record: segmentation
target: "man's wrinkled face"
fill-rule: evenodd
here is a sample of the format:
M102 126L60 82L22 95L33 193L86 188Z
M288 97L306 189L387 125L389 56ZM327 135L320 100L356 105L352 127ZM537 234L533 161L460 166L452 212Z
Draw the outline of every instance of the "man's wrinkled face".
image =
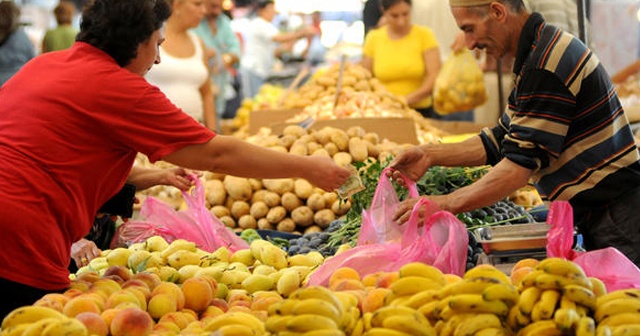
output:
M467 48L471 50L476 49L481 49L485 50L487 54L499 58L503 56L506 52L506 41L504 32L505 28L500 26L500 24L495 20L495 16L491 9L487 5L486 11L476 9L472 10L467 7L453 7L452 12L457 24L464 34Z
M154 64L159 64L161 60L159 50L160 46L164 40L164 25L163 27L155 31L147 41L141 43L138 47L137 56L133 59L129 65L125 66L125 68L141 76L145 76L147 72L151 69Z

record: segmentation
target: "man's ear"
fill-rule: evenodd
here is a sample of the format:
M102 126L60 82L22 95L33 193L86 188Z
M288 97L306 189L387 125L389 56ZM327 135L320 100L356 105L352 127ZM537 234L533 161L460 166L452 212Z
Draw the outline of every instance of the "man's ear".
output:
M500 21L504 21L508 13L508 11L507 7L503 4L499 2L493 2L490 4L489 15L493 20Z

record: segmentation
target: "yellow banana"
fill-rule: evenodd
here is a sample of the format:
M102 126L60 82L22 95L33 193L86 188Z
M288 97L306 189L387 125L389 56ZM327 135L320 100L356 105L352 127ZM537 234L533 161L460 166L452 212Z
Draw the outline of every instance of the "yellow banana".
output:
M589 289L581 286L575 285L566 285L562 290L564 296L571 300L592 310L596 310L596 297L594 293Z
M337 291L332 293L339 299L342 304L343 308L346 310L349 308L353 307L357 307L359 303L358 298L354 295L350 293L342 291Z
M596 329L596 336L612 336L612 332L610 327L606 326L602 326L598 325Z
M538 304L539 308L540 319L551 319L556 309L556 307L560 299L561 295L559 291L555 290L544 290L541 295ZM533 310L532 312L532 319L533 317Z
M607 290L606 286L604 282L598 278L594 277L590 277L587 279L589 279L592 285L592 290L596 296L596 297L600 297L607 294Z
M283 315L273 315L268 317L264 324L266 331L276 334L287 330L286 326L288 322L293 316L289 315L281 316Z
M621 298L619 299L613 300L599 306L597 308L594 315L596 321L599 322L608 317L623 313L636 312L640 312L640 300L627 298Z
M466 321L474 316L474 314L460 313L462 314L455 314L445 322L441 329L438 333L439 336L453 336L456 329L460 325L466 322Z
M620 326L611 328L611 332L612 336L625 336L640 335L640 321L636 324L635 324Z
M565 296L563 294L560 299L559 308L563 309L567 309L576 310L577 308L577 306L575 302L569 299Z
M507 317L507 325L511 327L514 330L518 330L528 325L532 322L531 317L523 314L517 306L513 306L511 309Z
M421 291L414 294L406 301L402 304L414 309L417 309L428 303L433 302L439 300L439 296L440 290L424 290L426 291Z
M635 324L640 323L640 312L629 312L625 313L622 313L610 316L601 320L598 324L598 326L604 326L615 327L628 324Z
M482 292L482 296L484 300L489 301L494 301L498 300L506 302L510 306L515 305L518 301L520 296L518 291L516 287L510 284L495 284L488 287Z
M481 277L484 278L492 278L506 284L510 284L511 282L510 278L506 274L499 270L494 266L486 264L482 264L475 267L469 270L464 274L463 279L468 279Z
M589 313L589 309L586 307L579 304L576 304L576 311L581 317L590 316Z
M371 325L372 321L373 314L372 312L368 312L363 314L362 318L364 330L365 332L373 328L372 323Z
M454 334L456 336L473 336L477 332L483 329L488 328L501 328L502 324L500 320L496 315L492 314L478 314L466 320L455 329Z
M381 328L383 325L383 321L387 318L391 316L406 315L412 316L417 311L411 308L403 306L385 306L375 311L371 319L371 326L374 328Z
M427 264L419 262L414 262L403 265L399 270L399 274L400 278L411 276L416 276L428 278L443 286L445 285L445 279L443 273L437 268Z
M55 318L62 319L66 317L63 314L54 309L42 306L23 306L12 311L3 319L1 327L2 330L7 329L20 324L27 323L32 323L45 318Z
M350 336L362 336L365 330L364 326L364 322L362 318L359 318L354 327L349 335Z
M297 304L303 300L292 299L290 298L288 299L276 302L270 305L267 309L269 316L276 315L292 315L293 309Z
M523 336L529 336L550 335L554 335L561 336L562 334L560 330L557 327L554 321L550 320L544 320L542 321L534 322L525 327L526 328L521 329L518 335Z
M580 277L586 277L584 270L578 265L572 261L560 258L547 258L542 260L536 265L535 269L544 271L550 274L552 274L569 277L579 276Z
M58 318L46 318L41 320L40 320L30 324L23 332L21 335L24 336L38 336L42 335L43 332L46 327L55 322L60 321L62 320Z
M596 327L595 322L591 317L581 317L576 326L575 336L595 336L596 331Z
M449 301L449 307L456 312L471 313L490 313L505 317L508 315L509 309L505 303L501 301L484 301L481 295L473 294L461 294L452 296Z
M293 308L292 313L293 315L312 314L322 315L332 319L335 322L340 325L342 320L341 313L336 307L327 301L315 298L300 300Z
M355 327L360 318L360 309L357 307L349 307L348 311L342 316L342 319L340 324L339 322L339 327L344 330L348 332L352 331Z
M480 330L473 335L475 336L505 336L507 335L504 329L500 328L487 328Z
M344 336L345 334L343 331L339 330L334 330L324 329L322 330L316 330L303 333L302 336ZM356 335L351 335L354 336Z
M251 328L245 325L235 324L231 324L229 325L225 325L216 330L216 335L225 336L253 336L258 334L254 332Z
M535 304L539 299L542 293L541 289L537 287L528 287L521 293L519 302L518 303L518 307L522 314L528 316L530 315Z
M519 286L523 289L530 287L535 286L535 282L537 277L544 274L548 274L547 273L541 270L535 270L524 276L520 282Z
M581 317L574 309L569 309L561 308L556 310L554 314L554 321L560 330L564 332L567 332L574 329Z
M346 310L343 305L339 298L334 295L329 289L321 286L312 286L298 289L290 295L290 298L295 299L302 300L306 299L315 298L327 301L333 305L343 314Z
M435 331L426 319L416 312L412 315L400 315L390 316L385 319L382 324L382 327L399 331L412 335L419 336L436 336Z
M536 322L543 320L541 316L541 312L542 312L541 308L540 301L539 301L535 303L530 315L531 321Z
M477 278L466 279L462 281L456 282L443 287L440 293L440 297L443 298L451 295L464 294L482 294L485 289L495 284L499 284L502 282L496 279L492 278L475 277Z
M306 332L315 330L328 329L338 329L338 324L332 319L321 315L307 314L303 314L301 315L297 315L288 320L286 326L288 331L299 332Z
M410 334L395 330L386 328L372 328L364 333L363 336L409 336L412 334Z
M640 300L640 289L627 289L625 290L619 290L612 292L606 294L602 296L597 298L597 306L600 306L608 302L616 299L625 298Z
M419 307L417 311L420 313L430 321L434 321L438 319L437 315L435 314L435 310L438 305L439 301L431 301Z
M180 250L185 250L193 252L197 251L196 250L196 244L183 239L176 239L169 244L169 246L160 252L160 256L165 260L171 255L176 252Z
M88 331L82 322L74 318L67 318L47 325L47 327L42 331L41 336L58 336L62 335L67 336L88 336Z
M590 280L586 277L582 277L570 278L563 276L545 273L538 276L535 279L534 285L542 289L555 289L559 290L569 285L576 285L591 289L591 284Z
M25 323L21 324L18 324L6 329L2 329L0 332L0 336L21 336L26 329L31 326L32 323Z
M255 331L259 333L264 333L265 329L264 323L252 314L247 313L243 312L236 311L234 312L229 312L215 317L208 322L204 327L205 331L215 331L219 329L224 326L237 324L246 326Z
M395 295L401 296L408 295L412 295L419 292L427 290L435 290L440 289L442 285L433 280L429 278L417 276L406 276L398 279L391 284L390 288Z

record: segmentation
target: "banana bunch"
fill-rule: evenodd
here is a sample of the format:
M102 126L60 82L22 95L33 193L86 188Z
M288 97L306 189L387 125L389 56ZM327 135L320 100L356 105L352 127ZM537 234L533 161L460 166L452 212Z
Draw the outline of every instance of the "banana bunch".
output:
M324 287L318 286L299 288L289 296L289 298L272 304L268 309L268 317L265 323L266 330L276 335L288 335L292 334L309 335L345 335L344 330L353 329L359 320L359 310L356 316L353 310L347 310L341 299L335 293Z
M509 277L491 265L479 265L466 272L461 281L451 283L442 288L439 294L440 300L431 302L419 308L420 312L431 321L435 321L434 327L439 335L475 335L479 334L498 335L504 335L508 334L502 321L506 318L511 308L516 305L519 299L519 294L517 290L510 282Z
M640 335L640 289L627 289L625 290L618 290L604 295L597 298L594 316L597 323L597 335Z
M88 332L85 326L79 320L67 317L61 313L51 308L40 306L25 306L16 309L9 313L3 320L0 335L5 336L13 335L36 336L56 336L60 335L77 336L87 336Z
M596 307L596 295L593 290L595 282L598 288L597 293L601 294L605 287L596 279L589 279L580 266L568 260L557 258L547 258L538 263L533 271L525 276L519 285L520 297L517 306L511 310L507 319L507 323L513 331L519 330L519 335L537 335L547 333L561 333L583 335L595 335L595 323L590 314Z
M385 305L404 305L417 309L425 303L433 298L445 285L445 279L443 273L438 269L432 266L418 262L412 262L401 267L399 271L399 277L389 287L392 291L385 299Z
M384 306L372 313L366 313L361 320L363 325L363 336L406 336L410 335L423 336L436 336L436 332L427 319L415 309L406 306L396 305L391 306ZM361 335L353 332L351 335Z
M216 335L227 336L243 336L264 335L266 332L263 322L253 315L245 312L236 311L232 312L228 312L224 314L216 316L206 323L203 329L207 332L216 332Z

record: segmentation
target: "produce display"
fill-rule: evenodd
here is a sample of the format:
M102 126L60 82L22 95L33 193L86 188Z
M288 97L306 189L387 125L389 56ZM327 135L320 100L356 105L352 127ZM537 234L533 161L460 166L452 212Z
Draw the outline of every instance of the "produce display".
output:
M2 321L0 335L241 335L517 335L637 335L640 328L640 292L637 288L608 292L601 280L587 276L577 264L560 258L521 259L508 275L489 265L478 265L461 276L445 274L436 268L419 262L406 263L396 271L361 274L355 269L344 267L335 270L326 287L305 285L307 277L325 260L318 252L290 256L266 240L254 239L248 249L231 253L223 247L211 253L200 250L192 243L180 239L170 243L157 236L124 248L104 251L100 261L95 261L74 275L71 288L64 292L44 295L33 305L15 309Z

